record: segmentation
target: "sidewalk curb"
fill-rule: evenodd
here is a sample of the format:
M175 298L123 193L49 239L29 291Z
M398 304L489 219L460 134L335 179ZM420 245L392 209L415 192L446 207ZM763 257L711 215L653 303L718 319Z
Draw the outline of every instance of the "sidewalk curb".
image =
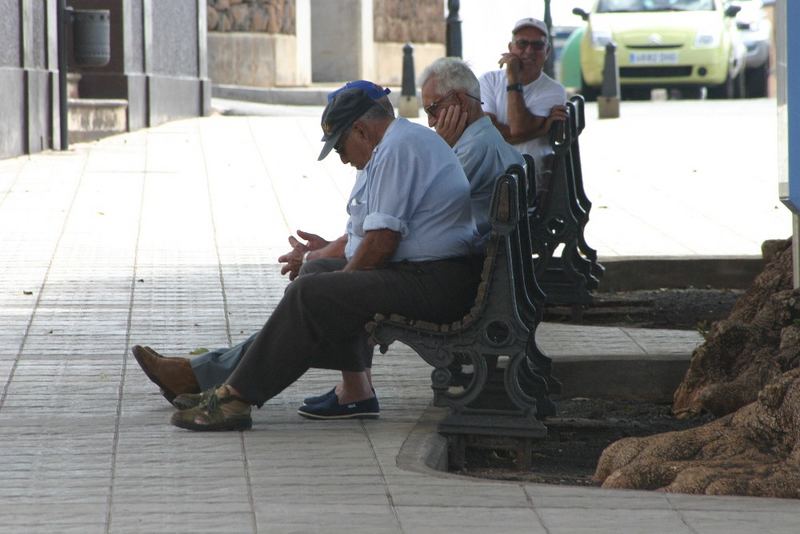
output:
M299 106L326 106L328 93L341 87L345 82L306 87L264 88L216 84L212 85L212 97L256 103L276 105ZM391 92L388 96L394 106L398 105L400 94L400 87L390 87Z
M597 291L602 292L665 288L686 288L747 289L764 266L762 256L707 256L703 257L681 256L652 257L643 255L642 257L616 257L600 258L599 261L606 269Z

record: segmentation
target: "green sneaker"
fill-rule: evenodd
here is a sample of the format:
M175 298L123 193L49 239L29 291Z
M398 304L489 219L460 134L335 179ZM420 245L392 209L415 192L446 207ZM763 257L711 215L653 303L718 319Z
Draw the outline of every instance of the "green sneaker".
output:
M215 388L211 388L200 393L187 393L176 396L172 401L172 405L179 410L185 410L193 408L205 403L206 403L215 390Z
M196 431L237 431L246 430L252 428L251 406L242 399L231 394L229 386L224 385L215 390L208 390L208 400L193 408L176 412L172 415L171 422L174 426Z

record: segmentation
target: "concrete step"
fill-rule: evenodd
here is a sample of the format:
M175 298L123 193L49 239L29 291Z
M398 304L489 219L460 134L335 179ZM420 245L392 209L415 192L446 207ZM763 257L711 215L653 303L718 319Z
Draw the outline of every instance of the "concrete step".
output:
M123 99L89 99L69 98L68 103L68 119L69 139L70 143L91 141L112 135L127 132L127 115L128 101Z

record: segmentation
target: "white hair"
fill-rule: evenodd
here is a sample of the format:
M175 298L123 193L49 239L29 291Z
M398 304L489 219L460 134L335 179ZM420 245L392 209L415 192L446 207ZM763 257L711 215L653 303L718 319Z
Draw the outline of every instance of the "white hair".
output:
M419 82L420 87L424 86L430 78L435 78L437 84L436 86L438 94L444 94L450 91L463 91L480 100L480 86L477 78L466 62L458 58L452 57L444 57L438 59L426 67L423 71L420 77Z

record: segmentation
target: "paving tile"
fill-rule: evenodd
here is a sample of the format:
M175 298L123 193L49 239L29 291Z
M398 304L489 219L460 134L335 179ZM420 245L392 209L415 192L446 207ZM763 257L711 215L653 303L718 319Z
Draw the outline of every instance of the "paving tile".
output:
M268 530L274 528L280 531L293 527L301 530L314 531L342 528L381 529L385 532L399 532L399 526L392 510L389 505L376 505L368 504L351 507L346 507L336 504L306 505L281 503L277 504L267 502L255 501L256 517L259 525L265 525Z
M615 490L609 490L597 488L586 488L566 486L535 484L525 485L525 489L530 496L534 506L540 508L592 509L598 507L605 509L618 509L631 510L636 509L659 510L672 510L674 506L665 494L645 491Z
M715 496L680 494L669 494L665 496L675 508L686 511L703 511L720 512L729 511L744 512L748 511L761 512L771 511L793 513L800 517L800 500L794 499L779 499L755 497Z
M420 487L416 485L391 484L389 488L394 504L398 506L467 507L472 506L514 508L526 508L530 506L522 486L510 484L499 484L480 481L454 480L452 481L442 481L437 485L427 485Z
M676 512L671 510L629 509L605 509L600 506L591 508L577 509L555 508L536 508L536 509L549 533L566 533L575 534L605 532L612 532L622 534L694 534L690 527L684 524L680 515Z
M499 506L440 507L434 506L397 506L397 511L404 533L434 533L459 532L526 533L535 534L547 532L532 509L528 508L506 508Z
M772 534L796 534L800 525L798 511L737 511L729 510L722 514L711 514L707 511L685 511L681 512L687 524L699 534L742 534L760 532L768 532Z

